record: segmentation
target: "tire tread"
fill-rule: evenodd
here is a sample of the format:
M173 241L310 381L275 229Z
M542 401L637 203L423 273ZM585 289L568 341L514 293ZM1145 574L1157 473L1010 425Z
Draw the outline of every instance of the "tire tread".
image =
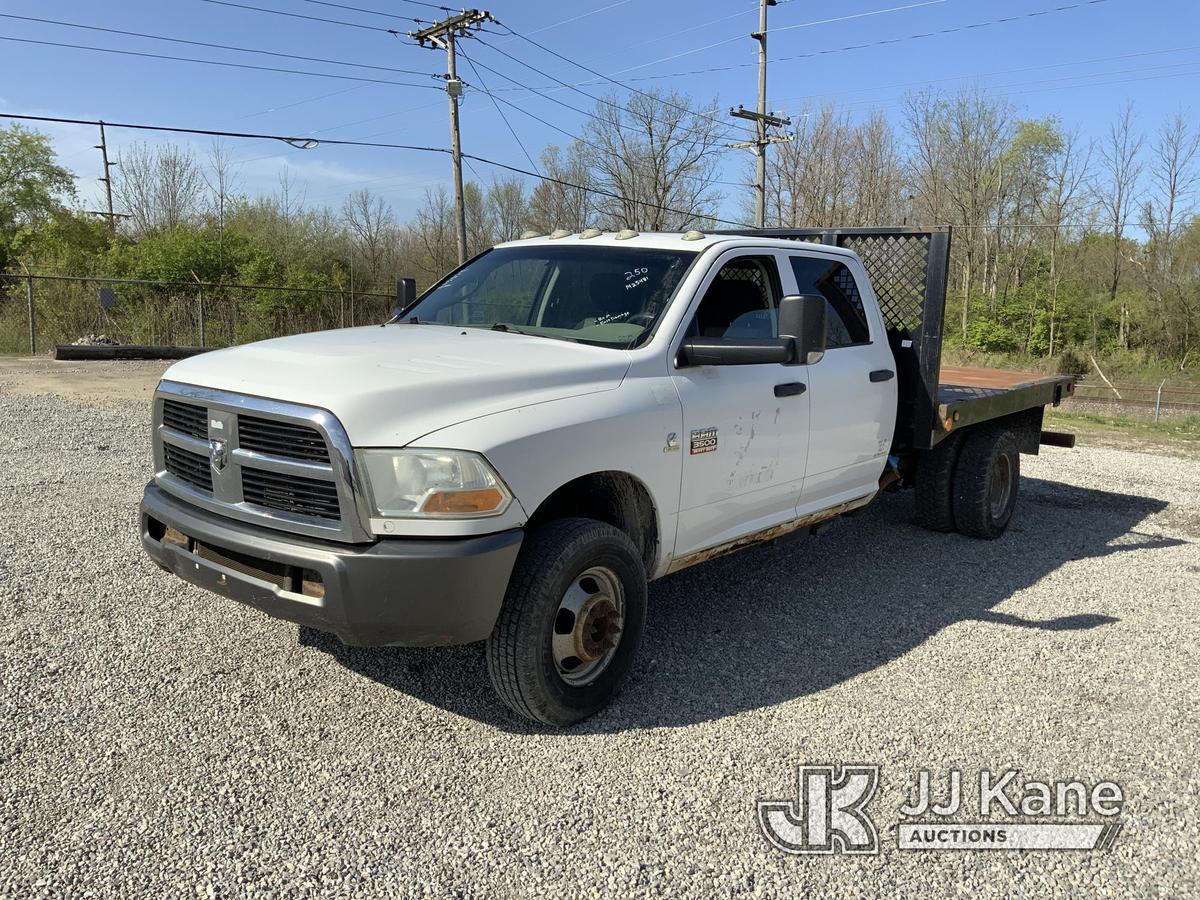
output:
M487 641L486 656L488 672L496 693L507 706L520 715L542 723L556 725L563 724L548 705L529 693L525 688L532 678L522 678L522 651L530 637L540 637L524 626L528 617L537 613L530 603L523 601L537 592L539 583L545 584L554 580L573 556L585 546L600 539L611 540L621 544L640 569L640 554L623 530L599 521L585 518L564 518L546 523L529 534L511 576L503 605L492 634Z

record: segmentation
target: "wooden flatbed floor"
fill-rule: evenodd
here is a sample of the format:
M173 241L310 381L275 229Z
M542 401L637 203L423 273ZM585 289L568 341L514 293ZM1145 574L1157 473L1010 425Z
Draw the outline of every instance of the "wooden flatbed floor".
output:
M1074 391L1074 375L1053 375L982 368L943 366L940 371L937 395L938 408L937 417L942 423L953 422L953 427L963 427L1036 407L1055 404Z
M984 368L941 366L939 382L944 389L976 389L1009 390L1041 382L1058 383L1062 380L1062 376L1048 376L1043 374Z

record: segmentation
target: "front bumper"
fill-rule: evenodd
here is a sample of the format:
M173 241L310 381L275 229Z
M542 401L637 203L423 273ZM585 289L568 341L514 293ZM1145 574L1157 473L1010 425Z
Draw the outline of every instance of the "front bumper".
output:
M368 646L392 645L425 646L465 643L484 639L492 632L523 537L521 529L462 539L386 539L364 545L340 544L288 535L234 521L188 505L151 484L146 487L141 504L141 539L144 548L159 565L190 583L254 607L276 617L336 634L347 645Z

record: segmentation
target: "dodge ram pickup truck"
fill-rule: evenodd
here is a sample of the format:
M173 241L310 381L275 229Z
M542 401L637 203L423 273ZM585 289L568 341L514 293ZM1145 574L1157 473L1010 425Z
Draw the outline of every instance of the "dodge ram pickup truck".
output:
M198 355L170 367L153 400L154 475L141 504L141 541L156 562L185 580L301 626L331 632L349 645L435 645L486 641L487 668L496 693L518 714L553 726L574 723L610 703L632 666L647 621L647 582L746 546L795 534L866 505L883 490L914 489L917 520L929 528L991 539L1003 534L1017 503L1020 453L1036 453L1043 442L1071 446L1073 436L1042 431L1043 410L1074 390L1072 378L940 367L940 343L951 235L948 229L895 228L714 233L559 232L505 243L471 260L416 299L414 290L385 324L298 335Z

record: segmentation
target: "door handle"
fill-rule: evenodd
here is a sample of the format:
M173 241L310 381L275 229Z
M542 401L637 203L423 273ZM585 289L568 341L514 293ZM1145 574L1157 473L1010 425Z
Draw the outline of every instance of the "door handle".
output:
M803 394L806 390L806 384L799 382L791 382L778 384L774 388L774 395L778 397L797 396Z
M892 379L895 375L894 371L887 369L879 369L870 372L869 377L871 382L884 382Z

